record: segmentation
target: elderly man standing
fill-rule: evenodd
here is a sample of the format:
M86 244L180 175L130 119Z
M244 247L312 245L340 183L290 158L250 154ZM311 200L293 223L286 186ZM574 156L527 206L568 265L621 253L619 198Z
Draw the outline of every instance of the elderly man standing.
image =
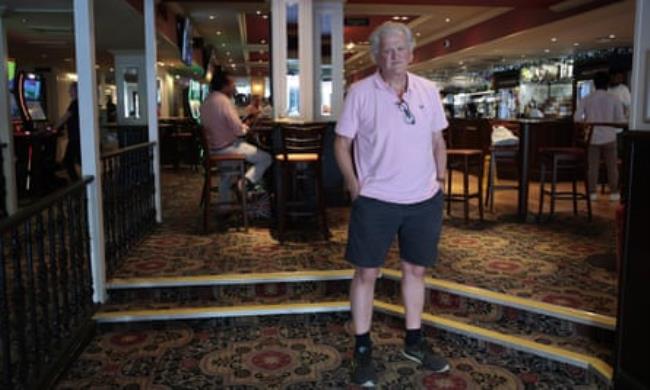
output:
M386 254L396 235L398 236L401 261L403 302L405 307L406 334L403 355L430 370L439 373L449 370L449 363L442 357L434 354L420 332L425 290L424 278L427 268L436 262L438 245L442 224L443 196L442 191L446 168L446 149L442 131L448 125L438 91L432 82L406 71L413 58L414 39L409 28L403 24L388 22L373 31L370 41L378 72L352 85L347 95L342 113L336 128L335 155L353 202L350 220L346 259L355 266L350 295L353 324L356 337L352 381L357 384L372 387L377 383L377 377L371 357L372 346L370 332L375 283ZM352 153L354 144L354 164Z

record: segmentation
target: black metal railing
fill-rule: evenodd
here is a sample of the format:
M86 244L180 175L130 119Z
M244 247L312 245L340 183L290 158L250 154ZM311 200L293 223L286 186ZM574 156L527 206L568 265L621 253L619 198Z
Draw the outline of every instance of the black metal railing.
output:
M93 324L91 318L94 312L90 258L90 243L87 218L86 186L92 181L93 177L87 177L56 192L21 210L0 222L0 371L0 389L50 388L51 383L89 338Z
M153 157L155 142L148 142L124 148L102 156L102 180L104 204L104 217L107 276L111 276L119 264L119 261L155 226L155 185Z

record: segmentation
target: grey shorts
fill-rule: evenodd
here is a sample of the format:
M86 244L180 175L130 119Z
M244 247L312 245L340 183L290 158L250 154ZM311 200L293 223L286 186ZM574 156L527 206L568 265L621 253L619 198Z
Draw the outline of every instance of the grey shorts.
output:
M397 234L401 259L413 264L428 267L436 263L438 251L438 244L441 231L443 215L443 194L440 190L436 195L429 199L418 203L405 205L385 202L376 199L359 196L352 205L348 236L348 240L345 257L349 262L358 267L373 268L383 266L386 254Z

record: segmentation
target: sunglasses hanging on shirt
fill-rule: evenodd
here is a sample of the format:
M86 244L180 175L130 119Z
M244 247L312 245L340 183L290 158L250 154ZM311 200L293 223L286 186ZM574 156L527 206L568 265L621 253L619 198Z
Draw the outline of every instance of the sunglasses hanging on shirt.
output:
M403 113L404 117L403 117L406 124L413 125L415 124L415 118L409 107L408 103L404 100L403 99L396 103L400 111Z

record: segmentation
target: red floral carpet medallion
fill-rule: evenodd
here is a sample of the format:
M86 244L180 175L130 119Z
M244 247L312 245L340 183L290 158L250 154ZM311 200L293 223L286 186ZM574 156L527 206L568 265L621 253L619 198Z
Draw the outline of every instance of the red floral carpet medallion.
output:
M203 357L199 365L202 373L209 375L216 375L222 377L225 382L231 385L249 385L256 382L263 388L283 388L293 383L318 381L323 372L337 368L341 363L340 355L335 348L325 345L318 345L309 339L285 339L278 333L277 328L268 328L261 331L263 337L257 340L232 344L221 350L213 352Z

